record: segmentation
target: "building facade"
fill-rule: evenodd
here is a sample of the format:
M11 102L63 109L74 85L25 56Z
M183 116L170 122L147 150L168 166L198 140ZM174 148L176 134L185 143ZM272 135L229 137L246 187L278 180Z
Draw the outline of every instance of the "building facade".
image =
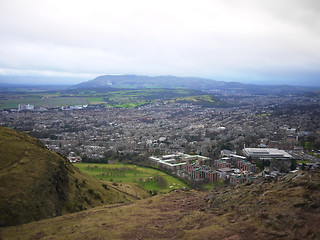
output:
M229 180L230 178L230 183L234 185L243 184L241 183L251 182L253 179L253 172L246 171L240 170L240 173L235 173L230 175Z
M255 172L256 168L256 165L251 163L247 161L239 161L238 164L238 168L244 170L244 171Z
M251 157L253 159L272 159L285 160L289 160L293 158L292 156L283 150L279 150L275 148L245 148L244 147L243 152L247 157Z
M214 168L216 169L227 168L231 168L231 163L224 160L225 159L220 159L218 160L214 160Z

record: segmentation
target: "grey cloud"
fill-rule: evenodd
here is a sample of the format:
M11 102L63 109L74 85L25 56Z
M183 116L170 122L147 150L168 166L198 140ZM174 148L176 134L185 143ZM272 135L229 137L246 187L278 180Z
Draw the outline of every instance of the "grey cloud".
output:
M281 1L269 0L232 0L228 1L216 0L183 1L179 0L173 1L122 0L116 1L47 1L10 0L0 2L0 70L0 74L11 72L7 69L20 69L19 74L24 70L57 72L57 74L69 72L73 74L89 73L122 74L130 73L155 75L159 74L188 75L228 80L251 81L292 80L291 73L299 71L298 77L317 75L320 71L319 13L320 7L319 1L285 0Z

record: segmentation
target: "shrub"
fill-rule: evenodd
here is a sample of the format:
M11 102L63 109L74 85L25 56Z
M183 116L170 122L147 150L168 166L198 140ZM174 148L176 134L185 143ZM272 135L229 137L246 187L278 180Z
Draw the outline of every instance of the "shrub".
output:
M88 193L90 194L94 194L94 190L92 189L88 189Z

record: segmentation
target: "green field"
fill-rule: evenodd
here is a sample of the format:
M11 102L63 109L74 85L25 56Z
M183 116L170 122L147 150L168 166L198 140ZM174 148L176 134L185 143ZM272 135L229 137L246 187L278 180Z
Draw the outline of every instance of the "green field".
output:
M82 171L98 179L118 183L137 183L145 189L152 192L166 193L173 189L178 189L182 187L187 188L189 187L179 180L160 171L154 169L132 165L126 164L102 164L80 163L75 163L74 166L78 167Z
M86 97L82 97L54 96L49 96L44 97L39 95L38 96L32 95L25 95L20 97L10 98L4 100L0 100L0 109L17 108L19 104L31 104L35 106L35 107L48 106L54 107L55 106L59 106L59 107L63 106L78 105L82 105L90 103Z
M195 102L204 101L211 102L213 103L214 101L210 95L202 95L198 96L191 96L179 98L176 99L176 101L182 101Z
M178 97L172 101L171 99L171 102L190 103L207 107L216 107L221 105L225 105L227 103L224 103L219 99L210 95L196 95L198 96L194 96Z
M90 104L94 105L104 103L106 102L104 100L103 97L87 97L87 99L89 103Z
M137 107L160 100L165 101L189 103L211 107L221 105L221 100L220 100L209 95L205 95L201 92L195 90L181 89L161 89L156 89L121 90L114 89L112 90L109 89L93 90L68 90L53 92L44 92L40 93L28 92L15 94L11 93L3 95L0 99L0 109L18 108L18 104L31 104L37 107L56 107L76 105L83 105L87 104L94 105L102 105L110 107L123 108L133 108Z

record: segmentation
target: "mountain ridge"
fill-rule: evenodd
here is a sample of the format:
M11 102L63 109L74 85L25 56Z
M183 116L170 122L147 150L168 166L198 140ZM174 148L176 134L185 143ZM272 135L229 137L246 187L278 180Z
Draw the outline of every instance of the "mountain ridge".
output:
M139 75L129 75L102 75L90 80L73 86L72 89L97 88L125 88L130 89L153 88L182 88L200 90L211 90L230 91L260 93L268 93L272 92L276 93L299 92L310 91L314 91L314 88L285 85L265 85L247 84L236 82L230 82L220 81L197 77L180 77L168 75L153 76Z

